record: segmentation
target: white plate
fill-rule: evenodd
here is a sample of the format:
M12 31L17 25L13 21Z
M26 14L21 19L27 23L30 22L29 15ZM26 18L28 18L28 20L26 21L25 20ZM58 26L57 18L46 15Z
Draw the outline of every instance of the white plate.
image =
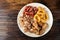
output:
M53 22L53 17L51 12L48 7L47 7L44 5L40 3L32 3L25 5L19 12L17 18L17 23L20 30L26 35L30 37L40 37L44 35L49 32L52 26ZM20 26L19 17L23 15L23 12L26 6L28 6L39 7L39 6L43 8L45 8L45 9L48 14L49 18L47 22L48 23L48 27L43 34L39 35L37 35L33 33L28 32L24 32L23 27Z

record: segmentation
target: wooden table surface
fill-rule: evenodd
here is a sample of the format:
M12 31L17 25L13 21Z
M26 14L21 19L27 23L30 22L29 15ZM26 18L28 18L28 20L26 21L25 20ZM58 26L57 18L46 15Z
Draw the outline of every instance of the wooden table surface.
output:
M0 40L60 40L60 0L0 0ZM25 5L29 3L33 3L31 2L36 2L41 3L47 6L52 12L54 18L53 25L50 31L44 36L37 38L32 38L25 35L19 30L17 23L17 16L20 9Z

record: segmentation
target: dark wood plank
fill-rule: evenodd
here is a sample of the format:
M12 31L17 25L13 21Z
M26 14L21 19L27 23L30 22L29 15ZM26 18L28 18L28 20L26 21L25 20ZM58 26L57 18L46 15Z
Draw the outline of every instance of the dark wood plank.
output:
M60 6L59 3L60 5L60 0L43 0L45 1L41 0L0 0L0 40L60 40ZM17 23L17 17L18 13L23 6L29 3L33 3L31 2L37 2L41 3L45 5L51 10L53 15L54 21L53 25L49 33L48 33L44 36L37 38L32 38L25 35L19 30Z

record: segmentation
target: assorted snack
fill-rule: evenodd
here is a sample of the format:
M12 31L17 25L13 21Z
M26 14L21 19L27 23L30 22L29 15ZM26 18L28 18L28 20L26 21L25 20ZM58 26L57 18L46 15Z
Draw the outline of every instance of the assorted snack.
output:
M20 23L21 27L24 27L24 31L26 32L30 32L38 35L43 34L45 30L48 26L47 22L46 22L48 19L48 15L44 8L40 7L38 7L26 6L23 13L23 16L20 16Z

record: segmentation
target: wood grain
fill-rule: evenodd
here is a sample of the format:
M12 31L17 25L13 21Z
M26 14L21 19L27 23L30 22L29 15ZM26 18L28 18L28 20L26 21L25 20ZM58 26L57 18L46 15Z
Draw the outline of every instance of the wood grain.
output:
M43 0L45 1L41 0L0 0L0 40L60 40L60 6L59 3L60 5L60 0ZM36 2L41 3L47 6L52 12L54 18L54 22L52 27L49 33L48 32L45 36L37 38L32 38L25 35L19 30L17 23L17 17L18 13L23 6L29 3L33 3L31 2Z

